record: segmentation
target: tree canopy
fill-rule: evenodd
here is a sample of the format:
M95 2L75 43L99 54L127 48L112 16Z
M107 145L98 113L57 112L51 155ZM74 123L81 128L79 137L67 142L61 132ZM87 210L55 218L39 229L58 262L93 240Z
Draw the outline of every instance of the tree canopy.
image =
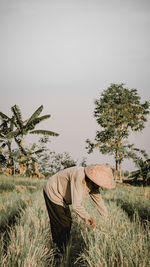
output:
M124 158L127 158L131 156L131 152L134 148L133 144L128 144L128 138L132 130L133 131L141 131L145 128L145 123L147 120L147 116L149 113L149 109L150 103L147 101L141 104L141 98L138 94L136 89L129 89L124 87L124 84L111 84L107 89L103 91L99 98L95 100L94 116L100 128L96 133L96 136L94 142L91 142L88 138L86 141L87 145L88 153L92 153L93 149L97 147L101 153L106 154L114 155L116 164L116 171L121 170L121 164Z

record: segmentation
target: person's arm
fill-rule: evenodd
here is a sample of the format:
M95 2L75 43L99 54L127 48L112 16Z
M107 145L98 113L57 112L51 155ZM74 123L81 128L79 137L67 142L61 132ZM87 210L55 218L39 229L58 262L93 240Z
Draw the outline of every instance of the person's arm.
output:
M95 190L97 191L91 193L90 196L95 203L98 211L102 216L108 217L108 212L103 200L99 192L99 189Z
M73 210L83 219L89 221L91 217L90 216L86 210L85 209L83 205L84 186L82 183L82 178L78 176L75 177L75 178L71 180L71 190L72 206Z

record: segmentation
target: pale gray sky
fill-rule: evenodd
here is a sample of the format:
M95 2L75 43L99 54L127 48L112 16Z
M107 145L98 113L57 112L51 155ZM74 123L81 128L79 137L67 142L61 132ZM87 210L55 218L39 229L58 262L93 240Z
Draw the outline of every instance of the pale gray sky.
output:
M97 151L89 156L85 149L85 142L86 138L94 139L98 126L93 118L94 100L112 83L125 83L128 88L136 88L143 101L150 100L150 77L149 73L150 67L150 0L144 0L78 0L0 0L0 110L9 115L11 106L18 104L26 120L42 103L44 107L43 114L51 114L51 118L44 123L41 127L58 132L60 137L52 138L51 149L57 152L67 151L76 159L80 159L85 156L88 163L109 162L113 165L114 161L111 157L100 155ZM149 138L150 128L150 119L143 133L132 135L130 139L137 147L144 148L150 154ZM125 162L123 166L125 169L134 167L130 162Z

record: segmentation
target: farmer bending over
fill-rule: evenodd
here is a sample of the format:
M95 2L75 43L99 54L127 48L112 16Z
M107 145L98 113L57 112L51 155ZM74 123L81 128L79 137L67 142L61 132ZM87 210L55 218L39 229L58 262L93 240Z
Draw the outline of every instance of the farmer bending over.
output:
M103 201L99 192L99 187L109 189L115 188L115 184L114 181L111 167L108 165L101 164L103 165L93 165L85 167L77 167L77 166L65 169L61 171L50 177L44 186L44 196L49 217L53 241L57 246L62 253L64 246L65 248L69 239L72 221L69 205L71 204L74 211L83 219L87 222L93 227L95 226L94 220L88 213L85 209L83 205L83 201L86 197L90 196L95 203L98 210L100 214L104 216L108 216L108 213Z

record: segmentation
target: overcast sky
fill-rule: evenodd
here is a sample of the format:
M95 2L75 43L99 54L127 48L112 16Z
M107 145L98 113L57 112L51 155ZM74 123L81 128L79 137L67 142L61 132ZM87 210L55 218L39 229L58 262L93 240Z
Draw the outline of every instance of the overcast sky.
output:
M25 120L43 103L44 107L42 115L51 114L51 118L38 127L58 132L60 136L51 138L51 149L57 152L69 152L75 160L86 156L88 163L111 163L114 167L114 161L112 157L104 156L97 151L89 156L85 148L87 138L93 140L98 127L93 116L94 102L111 83L124 83L129 89L136 88L143 102L150 99L150 0L144 0L41 0L0 0L0 111L10 115L10 107L15 104L19 105ZM150 132L150 118L143 132L131 136L129 141L140 148L144 148L150 154L149 136ZM122 166L131 170L134 166L128 161Z

